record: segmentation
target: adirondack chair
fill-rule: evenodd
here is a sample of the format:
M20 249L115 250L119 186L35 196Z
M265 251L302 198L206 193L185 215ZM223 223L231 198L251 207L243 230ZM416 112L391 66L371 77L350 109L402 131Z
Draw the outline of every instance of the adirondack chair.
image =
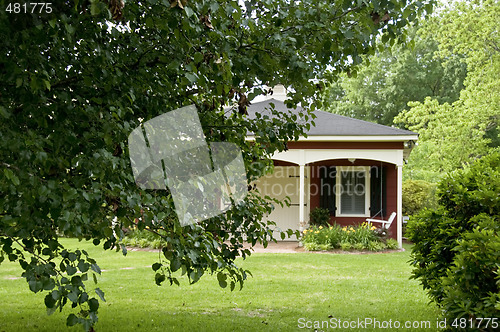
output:
M380 223L383 228L388 229L390 227L396 216L396 212L393 212L390 216L388 220L384 220L368 218L365 220L367 221L370 226L371 224L372 223Z

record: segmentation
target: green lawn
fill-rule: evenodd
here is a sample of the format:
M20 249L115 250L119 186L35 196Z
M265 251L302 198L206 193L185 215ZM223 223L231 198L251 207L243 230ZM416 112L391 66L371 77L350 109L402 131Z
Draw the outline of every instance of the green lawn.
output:
M166 285L159 287L154 284L154 274L150 267L159 253L139 251L131 252L125 257L116 252L104 252L88 243L67 239L62 242L68 246L86 249L95 258L104 271L98 286L105 291L107 301L99 310L99 322L96 327L97 331L267 331L314 330L306 327L317 321L353 321L369 319L378 320L379 324L389 320L402 322L429 321L434 331L438 314L436 307L432 305L416 281L410 280L409 251L385 254L332 254L310 253L282 254L255 254L239 264L252 271L254 277L247 280L243 290L231 292L227 289L220 289L215 277L206 275L196 285L188 285L186 281L179 287ZM24 279L14 279L20 275L19 266L5 261L0 267L0 331L66 331L64 312L47 316L43 304L44 294L31 294ZM348 331L365 331L374 330L369 326ZM328 330L325 325L317 330Z

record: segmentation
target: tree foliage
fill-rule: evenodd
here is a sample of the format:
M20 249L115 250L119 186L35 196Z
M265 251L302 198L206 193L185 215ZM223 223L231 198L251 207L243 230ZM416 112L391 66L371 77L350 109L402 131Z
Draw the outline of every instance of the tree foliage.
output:
M467 66L467 76L459 99L453 103L442 103L436 99L428 98L422 102L411 102L411 108L396 117L395 122L419 133L419 145L411 155L407 174L414 178L430 179L440 172L449 171L462 166L462 164L486 154L500 143L498 124L500 117L500 40L498 33L498 17L500 13L500 7L497 0L460 1L427 24L427 34L435 36L439 43L440 49L439 54L443 57L463 56L464 62Z
M371 56L365 57L366 65L360 66L355 76L351 75L341 75L338 81L331 83L324 95L325 103L330 112L386 125L392 125L394 117L404 110L409 109L408 102L413 101L423 102L426 97L432 97L441 102L453 102L457 100L462 89L466 72L464 64L460 62L460 57L455 55L446 58L438 56L438 44L432 36L422 34L420 29L412 28L412 47L395 44L391 49L386 49Z
M1 38L0 77L0 260L18 261L31 291L46 293L45 304L49 313L60 310L67 304L77 309L67 317L67 325L82 324L87 331L96 325L99 300L104 300L104 292L87 284L88 279L96 280L101 271L96 261L77 248L63 248L58 237L69 236L92 241L106 249L119 248L123 228L132 225L161 234L166 244L159 262L153 265L156 283L177 284L180 273L196 283L205 272L215 273L222 287L242 286L248 272L235 265L235 258L251 254L242 248L243 241L267 243L272 237L272 225L261 221L263 215L273 210L270 201L252 190L245 201L222 215L191 226L181 227L176 217L172 199L168 191L140 190L134 183L126 145L128 134L142 122L182 106L195 104L208 141L227 141L236 143L242 150L249 181L269 170L269 155L284 149L287 141L298 138L313 115L307 112L297 119L286 113L276 113L276 118L246 118L245 108L254 95L264 92L262 84L294 86L293 104L318 93L312 79L321 78L324 71L343 72L360 63L362 55L372 52L378 35L387 43L401 37L407 24L431 9L431 1L380 0L362 1L212 1L194 0L102 1L96 0L62 1L54 5L52 13L12 13L3 10L8 1L1 0L0 27ZM248 130L257 134L254 144L244 140ZM235 104L229 111L223 107Z

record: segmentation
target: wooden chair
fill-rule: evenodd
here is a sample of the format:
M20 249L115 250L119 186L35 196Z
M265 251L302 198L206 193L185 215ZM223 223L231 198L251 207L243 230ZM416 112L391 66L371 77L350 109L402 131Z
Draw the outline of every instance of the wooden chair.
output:
M389 229L396 216L396 212L393 212L390 216L388 220L384 220L367 218L366 221L367 221L370 226L371 224L372 223L379 223L383 224L381 226L386 229Z

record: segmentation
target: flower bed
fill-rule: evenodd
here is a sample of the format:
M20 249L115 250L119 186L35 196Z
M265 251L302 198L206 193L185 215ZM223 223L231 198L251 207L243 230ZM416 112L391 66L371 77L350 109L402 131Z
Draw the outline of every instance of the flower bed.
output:
M385 230L364 223L358 226L343 226L335 225L327 227L319 226L320 227L313 226L303 231L302 243L303 243L305 250L311 251L341 249L342 250L360 250L379 251L389 249L397 249L398 245L397 241L393 239L386 239L386 234Z

